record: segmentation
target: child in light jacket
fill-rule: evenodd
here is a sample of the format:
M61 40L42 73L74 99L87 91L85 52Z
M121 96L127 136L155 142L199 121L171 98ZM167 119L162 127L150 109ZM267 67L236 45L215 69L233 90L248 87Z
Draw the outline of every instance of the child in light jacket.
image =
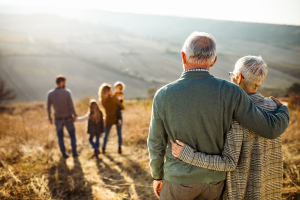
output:
M123 103L124 97L124 96L123 92L125 88L125 84L123 82L119 81L117 81L114 85L115 90L114 94L115 98L116 96L120 102ZM118 107L117 112L118 121L117 125L120 126L123 124L123 119L121 111L121 109L122 108Z

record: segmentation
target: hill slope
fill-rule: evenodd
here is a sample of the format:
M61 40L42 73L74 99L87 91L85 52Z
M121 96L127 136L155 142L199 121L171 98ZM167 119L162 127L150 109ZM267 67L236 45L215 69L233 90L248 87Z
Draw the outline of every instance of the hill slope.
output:
M234 65L238 58L247 55L261 55L268 64L269 73L263 85L266 88L283 88L300 81L300 27L234 22L184 18L117 13L102 11L75 10L78 12L56 12L57 15L49 14L0 14L0 78L4 79L8 85L16 90L18 100L37 101L44 100L46 92L55 86L54 79L57 74L64 74L68 79L68 86L73 92L74 98L81 98L89 94L96 97L98 88L103 82L113 83L118 80L124 81L127 86L125 92L126 98L145 97L148 90L154 87L159 87L180 77L182 70L180 51L185 38L194 30L204 31L212 33L217 40L218 48L218 61L211 71L214 76L229 80L228 72L233 70Z

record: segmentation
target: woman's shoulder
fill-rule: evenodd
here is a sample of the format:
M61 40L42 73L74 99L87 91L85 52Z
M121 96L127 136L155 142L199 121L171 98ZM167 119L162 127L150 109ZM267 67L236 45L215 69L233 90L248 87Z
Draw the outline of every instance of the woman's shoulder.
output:
M114 101L119 101L119 99L115 96L110 96L111 100Z

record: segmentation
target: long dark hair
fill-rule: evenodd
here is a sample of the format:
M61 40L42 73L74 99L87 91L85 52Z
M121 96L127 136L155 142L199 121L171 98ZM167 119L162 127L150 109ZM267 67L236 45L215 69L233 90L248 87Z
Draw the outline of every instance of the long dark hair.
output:
M109 96L109 92L111 91L111 85L106 83L103 83L99 88L98 94L99 96L99 100L102 104Z
M101 121L102 119L102 113L95 99L91 99L90 101L89 110L89 120L90 120L97 123Z

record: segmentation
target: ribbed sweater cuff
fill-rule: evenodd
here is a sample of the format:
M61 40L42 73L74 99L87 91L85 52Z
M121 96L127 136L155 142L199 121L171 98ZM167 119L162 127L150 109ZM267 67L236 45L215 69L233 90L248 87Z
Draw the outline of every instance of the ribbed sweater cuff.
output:
M185 143L182 149L178 158L184 161L184 162L191 163L193 159L193 157L194 149L188 145L186 144Z

